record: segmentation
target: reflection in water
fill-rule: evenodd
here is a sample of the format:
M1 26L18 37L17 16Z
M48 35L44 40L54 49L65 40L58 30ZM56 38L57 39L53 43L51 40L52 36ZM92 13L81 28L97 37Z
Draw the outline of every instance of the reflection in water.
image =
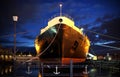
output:
M97 69L93 68L89 70L89 77L96 77Z
M12 65L9 65L5 66L0 66L0 75L6 75L12 73L13 69L13 66Z
M63 66L60 68L59 66L58 71L61 72L59 75L55 75L53 72L55 71L55 67L51 66L53 67L49 68L48 67L44 65L43 72L41 66L38 65L40 64L34 64L34 65L33 67L33 63L29 64L31 65L27 64L15 64L20 67L15 69L18 71L13 71L13 65L0 65L0 77L13 77L13 73L14 75L15 73L16 77L21 77L19 76L24 77L30 77L28 76L33 77L42 77L44 75L46 77L53 77L54 74L54 77L70 77L70 69ZM81 69L79 68L75 68L75 67L74 65L73 72L73 77L101 77L99 76L103 77L101 76L108 77L116 77L118 76L114 76L117 74L113 75L111 74L114 74L110 72L112 72L111 69L107 68L103 68L97 67L99 68L95 67L89 67L89 65L87 69L88 73L89 74L83 73L86 69L85 70L85 66L81 72ZM32 71L32 73L28 74L25 72L27 71L29 71L27 72ZM28 70L28 66L29 66L29 70Z
M38 76L38 77L42 77L42 75L39 71Z
M73 76L74 77L96 77L94 76L88 76L88 74L83 74L80 76L81 75ZM67 76L65 75L66 76L62 75L58 74L60 75L52 75L55 77L70 77L70 75ZM38 76L39 77L43 77L41 73L39 71ZM51 76L48 75L44 77L53 77L50 75Z
M88 77L88 74L84 75L81 77Z

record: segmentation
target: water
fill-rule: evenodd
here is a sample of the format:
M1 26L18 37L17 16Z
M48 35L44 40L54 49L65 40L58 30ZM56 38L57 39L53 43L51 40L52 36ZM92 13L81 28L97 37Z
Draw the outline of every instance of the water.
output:
M42 64L38 62L37 63L31 62L33 63L16 63L12 64L6 63L8 64L0 64L0 77L119 77L120 75L120 69L118 68L114 68L110 66L109 68L107 67L99 66L99 67L97 66L98 64L94 66L92 65L87 65L81 64L83 65L77 64L72 65L73 68L71 69L70 70L71 66L69 65L49 64L43 64L42 62Z

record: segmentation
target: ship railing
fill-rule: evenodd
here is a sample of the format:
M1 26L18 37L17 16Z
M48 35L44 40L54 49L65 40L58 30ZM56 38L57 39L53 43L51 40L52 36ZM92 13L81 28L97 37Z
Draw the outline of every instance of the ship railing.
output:
M47 20L49 21L54 18L60 16L60 14L58 13L56 14L52 16L50 16L52 17ZM67 14L63 13L62 12L62 16L64 16L72 20L73 22L73 18Z

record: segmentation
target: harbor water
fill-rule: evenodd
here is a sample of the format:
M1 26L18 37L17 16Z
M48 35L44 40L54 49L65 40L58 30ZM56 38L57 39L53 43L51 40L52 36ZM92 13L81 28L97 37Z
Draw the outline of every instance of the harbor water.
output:
M71 61L69 65L64 65L57 63L42 63L38 61L34 61L36 62L25 62L27 63L22 62L8 63L10 62L6 63L1 63L0 68L0 77L119 77L120 75L120 62L118 61L92 61L84 63L75 64L74 65Z

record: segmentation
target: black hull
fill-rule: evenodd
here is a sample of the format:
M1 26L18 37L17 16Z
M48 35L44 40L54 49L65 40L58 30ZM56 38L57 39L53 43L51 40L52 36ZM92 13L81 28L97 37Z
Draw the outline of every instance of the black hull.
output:
M39 56L40 58L40 60L44 62L54 61L63 62L61 63L66 62L70 62L68 61L72 59L76 62L80 62L85 61L86 57L86 53L88 53L89 46L88 43L89 40L88 40L87 36L86 36L82 34L81 34L75 30L71 27L64 24L58 24L54 26L49 29L42 34L37 37L35 41L35 45L37 45L36 50L37 50L37 54L43 53Z

